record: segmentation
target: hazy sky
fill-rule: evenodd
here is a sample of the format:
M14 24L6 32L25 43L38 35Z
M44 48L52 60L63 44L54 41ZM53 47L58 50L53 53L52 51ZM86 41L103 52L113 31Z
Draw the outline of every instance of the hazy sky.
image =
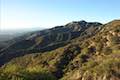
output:
M89 21L95 21L106 22L110 21L114 19L120 19L120 0L0 0L0 23L1 21L0 25L0 29L4 30L13 29L20 29L25 28L25 29L29 28L46 27L52 27L58 25L63 25L69 22L74 21L84 20Z

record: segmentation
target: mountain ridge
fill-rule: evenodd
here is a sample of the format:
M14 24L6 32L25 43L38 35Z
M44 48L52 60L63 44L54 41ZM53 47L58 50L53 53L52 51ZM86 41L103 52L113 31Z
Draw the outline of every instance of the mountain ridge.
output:
M53 50L58 47L63 46L68 43L71 39L78 38L76 37L82 36L82 35L79 35L83 33L83 35L84 36L85 31L91 27L93 27L93 29L96 29L98 25L103 25L100 23L95 22L91 23L93 22L77 21L79 22L73 22L66 24L68 25L62 26L57 26L53 28L45 30L35 32L26 34L24 36L18 37L18 39L16 38L12 41L15 41L9 46L8 46L7 50L6 48L1 51L1 54L3 55L7 54L8 56L8 53L13 54L13 57L17 52L17 54L22 53L32 52L36 51L34 52L42 51L42 52L46 51ZM3 56L0 56L1 61L0 63L2 63L2 57L4 60ZM90 33L90 34L87 32L89 34L85 34L86 36L90 35L89 36L93 34ZM19 48L16 48L17 47Z
M4 64L0 69L1 75L0 73L0 78L2 79L15 80L14 78L16 78L28 80L118 80L120 79L119 74L120 76L120 20L115 20L105 24L101 24L98 26L96 26L96 23L89 26L87 21L87 28L84 27L85 25L83 27L86 29L81 29L79 22L71 22L74 24L68 23L65 27L70 27L66 29L64 26L59 26L43 32L45 36L43 36L46 43L46 38L51 40L50 43L49 42L49 40L48 41L50 45L50 47L47 46L49 50L45 49L45 51L36 51L36 50L32 52L31 50L27 52L25 52L25 55L19 56L13 58L9 58L10 56L11 54L3 51L3 56L0 55L0 59L2 62L2 58L4 55L3 62L5 59L7 55L9 59ZM74 36L78 36L70 39L68 43L62 46L59 46L54 43L56 42L60 43L59 42L66 41L66 37L64 36L69 36L70 33ZM61 37L57 39L56 34L57 34L63 30L64 27L64 31L62 32L63 34L66 30L71 32L66 33ZM37 35L33 35L35 36L25 38L25 40L35 40ZM36 48L40 48L40 46L32 46L32 49ZM38 38L38 45L42 45L40 44L41 40L41 37L40 40ZM9 47L11 51L14 50L15 46L12 50L11 46ZM52 49L55 44L56 48ZM52 32L49 34L50 30ZM73 33L75 30L75 34ZM41 43L44 43L44 39L43 42ZM18 50L20 49L19 47ZM18 53L21 54L23 53Z

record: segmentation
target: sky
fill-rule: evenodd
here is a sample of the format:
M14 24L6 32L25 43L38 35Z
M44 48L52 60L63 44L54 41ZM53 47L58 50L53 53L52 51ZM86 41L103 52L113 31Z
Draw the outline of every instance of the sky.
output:
M15 30L33 28L49 28L60 25L64 25L72 21L77 21L84 20L93 22L95 21L105 23L115 19L120 19L120 0L0 0L0 29L3 30Z

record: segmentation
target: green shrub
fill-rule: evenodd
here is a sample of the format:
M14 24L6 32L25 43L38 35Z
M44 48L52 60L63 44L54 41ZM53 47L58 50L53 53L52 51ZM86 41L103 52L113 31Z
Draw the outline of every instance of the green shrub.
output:
M87 48L83 48L81 51L82 54L88 54L89 53L89 49L86 47Z
M44 68L38 65L35 66L22 69L21 67L21 69L17 66L13 64L9 64L9 65L2 69L0 69L0 80L56 80L56 77L51 73L46 69L48 68Z

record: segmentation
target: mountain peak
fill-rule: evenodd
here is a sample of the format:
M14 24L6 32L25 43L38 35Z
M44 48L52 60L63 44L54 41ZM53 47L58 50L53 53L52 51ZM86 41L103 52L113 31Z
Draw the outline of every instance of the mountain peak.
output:
M83 30L92 26L94 27L102 25L102 23L96 22L87 22L84 20L80 20L82 21L74 21L67 24L64 26L70 28L74 31L79 31Z

